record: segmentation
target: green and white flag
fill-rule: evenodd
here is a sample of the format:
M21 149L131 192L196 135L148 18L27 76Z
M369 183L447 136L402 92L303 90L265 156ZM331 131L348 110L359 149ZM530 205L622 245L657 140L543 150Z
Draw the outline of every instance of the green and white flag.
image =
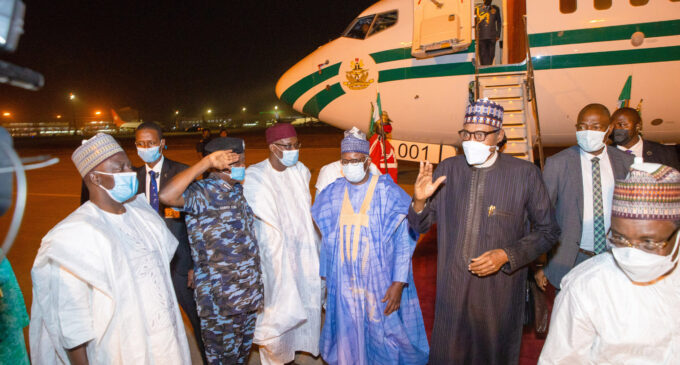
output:
M618 101L618 108L629 107L630 103L631 96L632 82L632 75L630 75L627 79L625 84L619 96Z
M378 91L375 105L371 102L371 117L369 126L369 130L367 134L367 138L370 138L375 132L375 124L381 122L382 110L380 94Z

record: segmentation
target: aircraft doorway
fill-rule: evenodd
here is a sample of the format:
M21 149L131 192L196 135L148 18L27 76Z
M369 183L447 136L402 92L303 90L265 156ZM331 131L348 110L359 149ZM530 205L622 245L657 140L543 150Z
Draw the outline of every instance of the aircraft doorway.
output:
M476 43L478 48L479 62L480 67L522 63L526 57L526 43L525 26L523 18L526 13L526 0L498 0L484 1L476 0L473 6L473 22L478 28L473 31L479 38ZM494 41L494 34L500 25L500 34L497 34L497 41L493 45L492 51L493 55L489 58L489 43Z

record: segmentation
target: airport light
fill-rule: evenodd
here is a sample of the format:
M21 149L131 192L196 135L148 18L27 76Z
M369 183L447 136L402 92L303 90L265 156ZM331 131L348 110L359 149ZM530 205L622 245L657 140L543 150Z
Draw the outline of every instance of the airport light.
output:
M70 93L69 95L69 99L72 100L76 99L75 98L75 94L74 93Z
M179 110L176 110L175 113L175 115L178 115L179 114Z
M278 110L278 106L275 106L274 109L277 110Z
M208 109L207 112L209 114L213 113L212 112L212 109Z
M58 114L60 115L56 115L57 120L58 119L61 119L62 117L62 115Z
M6 111L7 112L3 112L3 117L11 117L11 113Z
M94 114L98 116L99 116L103 113L101 111L97 110Z
M245 111L247 110L245 106L243 107L242 107L241 111L243 112L247 112Z

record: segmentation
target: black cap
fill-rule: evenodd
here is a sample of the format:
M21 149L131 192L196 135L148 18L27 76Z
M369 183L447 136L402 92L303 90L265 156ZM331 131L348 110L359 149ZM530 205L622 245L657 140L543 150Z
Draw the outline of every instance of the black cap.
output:
M245 148L245 144L244 140L240 138L228 137L221 137L212 139L205 147L205 152L210 153L217 151L226 150L232 150L232 152L239 154L243 153Z

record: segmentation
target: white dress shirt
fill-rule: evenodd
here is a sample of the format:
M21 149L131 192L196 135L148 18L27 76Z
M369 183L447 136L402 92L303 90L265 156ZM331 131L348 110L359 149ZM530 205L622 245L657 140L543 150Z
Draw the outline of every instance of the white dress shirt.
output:
M145 164L146 172L146 182L145 193L147 201L150 203L150 177L149 172L154 170L155 174L157 187L159 194L161 189L160 182L160 176L162 168L164 161L164 156L161 156L160 160L156 164L153 168L150 168L148 164Z
M636 157L643 157L644 159L643 152L643 141L641 137L639 137L637 142L632 146L629 148L623 147L625 146L617 145L617 149L624 151L630 150L634 155Z
M605 228L605 232L609 231L611 220L611 212L615 180L610 160L607 154L607 148L605 147L602 153L597 156L580 150L580 154L583 186L583 211L582 232L580 244L581 248L588 251L594 251L594 228L593 199L593 185L592 164L591 160L595 157L600 158L600 164L601 186Z

